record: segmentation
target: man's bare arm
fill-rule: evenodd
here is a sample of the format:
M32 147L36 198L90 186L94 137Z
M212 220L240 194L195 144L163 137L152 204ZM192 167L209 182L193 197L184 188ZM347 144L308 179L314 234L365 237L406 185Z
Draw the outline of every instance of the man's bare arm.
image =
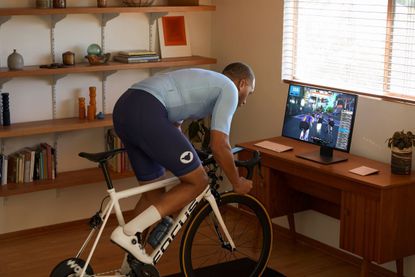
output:
M215 130L211 130L211 140L210 145L214 158L225 173L225 174L233 186L235 192L242 193L247 193L251 190L252 186L252 181L251 181L239 176L239 174L234 162L233 154L232 154L228 136L224 133Z

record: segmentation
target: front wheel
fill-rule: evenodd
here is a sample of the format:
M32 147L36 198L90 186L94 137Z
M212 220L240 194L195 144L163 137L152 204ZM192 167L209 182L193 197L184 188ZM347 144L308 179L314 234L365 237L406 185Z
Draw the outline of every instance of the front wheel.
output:
M264 207L258 200L251 196L247 195L241 195L231 192L221 195L221 200L218 206L226 226L235 244L236 249L232 249L227 241L224 233L217 222L216 218L209 203L204 203L199 209L194 212L194 215L184 231L181 243L180 256L180 263L183 274L187 277L194 277L204 270L208 270L212 276L227 276L222 274L231 267L231 272L239 271L238 276L261 276L267 264L272 247L272 225L269 217Z

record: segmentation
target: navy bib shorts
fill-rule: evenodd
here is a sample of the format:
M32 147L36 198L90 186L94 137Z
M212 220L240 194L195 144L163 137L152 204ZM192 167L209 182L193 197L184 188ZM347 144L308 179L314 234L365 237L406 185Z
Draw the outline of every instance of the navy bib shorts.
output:
M168 114L164 105L155 97L146 91L137 89L129 89L121 96L115 105L113 113L113 122L115 131L125 146L127 153L136 176L139 181L147 181L159 178L164 175L166 169L172 172L174 175L179 177L187 174L199 167L201 163L193 147L185 135L168 118Z

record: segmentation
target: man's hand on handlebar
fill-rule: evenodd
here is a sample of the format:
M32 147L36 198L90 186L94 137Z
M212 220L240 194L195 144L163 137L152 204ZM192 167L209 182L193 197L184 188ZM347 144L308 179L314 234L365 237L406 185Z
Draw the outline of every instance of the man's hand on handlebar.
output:
M253 186L253 184L252 180L249 180L243 177L239 177L239 181L238 184L234 185L233 188L235 192L241 194L245 194L249 193Z

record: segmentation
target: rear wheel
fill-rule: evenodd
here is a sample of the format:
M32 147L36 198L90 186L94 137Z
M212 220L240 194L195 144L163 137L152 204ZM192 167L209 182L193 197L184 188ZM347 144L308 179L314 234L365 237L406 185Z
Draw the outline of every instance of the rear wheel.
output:
M221 270L231 267L240 269L244 276L261 276L267 264L272 247L272 227L270 219L262 204L256 199L248 195L241 195L231 192L222 195L220 203L218 205L225 224L235 244L236 249L232 250L225 236L218 223L210 205L206 202L197 210L185 230L182 239L180 253L180 263L182 271L185 276L192 277L196 276L200 270L219 271L214 276L221 276Z

